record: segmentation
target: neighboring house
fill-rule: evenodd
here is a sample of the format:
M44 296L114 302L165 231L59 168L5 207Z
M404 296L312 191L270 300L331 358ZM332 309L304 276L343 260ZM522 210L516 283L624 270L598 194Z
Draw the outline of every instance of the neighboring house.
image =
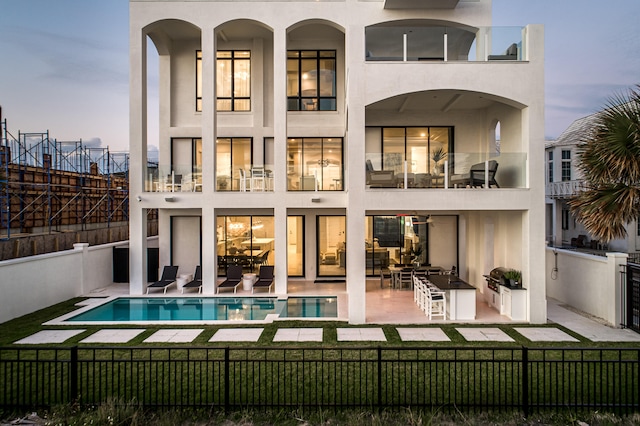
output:
M202 264L203 294L213 294L229 263L241 263L247 272L264 263L275 265L275 293L287 294L293 281L346 281L349 322L366 323L367 277L377 277L392 264L416 262L457 269L462 277L486 295L485 275L496 266L521 269L526 290L526 321L546 323L544 213L543 161L540 147L544 141L544 37L542 25L501 28L491 27L492 0L194 1L130 1L131 110L130 114L131 198L130 241L130 293L144 294L146 283L146 216L151 209L159 209L160 265L177 265L187 274ZM147 82L149 57L159 55L159 105L151 104ZM148 140L147 110L159 110L159 140ZM159 169L146 169L147 152L153 144L159 147Z
M545 146L546 174L545 173L546 191L546 236L548 244L558 247L572 247L612 251L627 253L634 253L640 250L640 230L637 221L627 224L627 239L618 239L605 243L592 236L575 218L571 212L568 202L570 198L585 188L585 182L577 165L579 161L578 145L593 129L599 113L595 113L576 120L554 141L547 142Z

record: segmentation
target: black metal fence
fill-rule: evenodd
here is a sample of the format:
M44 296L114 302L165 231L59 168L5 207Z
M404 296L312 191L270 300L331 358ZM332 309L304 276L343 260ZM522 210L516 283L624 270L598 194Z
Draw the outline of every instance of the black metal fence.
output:
M231 410L243 407L263 408L274 407L319 408L323 409L419 407L479 411L521 411L526 415L534 411L574 409L604 410L623 414L638 411L640 407L640 349L540 348L512 347L478 348L306 348L237 348L191 347L154 348L142 347L73 347L69 348L0 348L0 407L33 408L77 401L81 404L98 404L112 397L125 402L134 400L145 406L184 407L212 406Z
M640 264L637 264L638 260L637 258L634 263L628 263L622 266L620 284L621 282L621 327L629 328L636 332L640 333ZM629 258L627 262L632 262Z

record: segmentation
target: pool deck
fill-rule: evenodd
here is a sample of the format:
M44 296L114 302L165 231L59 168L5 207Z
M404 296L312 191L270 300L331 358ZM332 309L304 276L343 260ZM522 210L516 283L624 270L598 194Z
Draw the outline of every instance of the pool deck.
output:
M446 323L481 323L485 324L508 323L516 323L487 305L482 298L482 294L477 291L476 319L471 321L429 320L424 313L416 304L413 299L413 291L393 289L389 287L380 288L379 278L367 280L366 305L367 316L365 321L369 324L423 324ZM346 321L348 317L348 302L345 282L329 283L316 283L312 281L290 280L288 284L288 293L284 295L264 292L257 292L253 294L239 286L236 293L226 292L214 295L203 295L193 291L183 293L174 285L169 287L166 294L159 292L153 292L143 296L158 297L201 297L205 296L228 297L257 297L316 296L336 296L338 300L338 318L328 320L341 320ZM100 298L110 296L129 296L129 283L114 283L111 287L100 288L84 296L91 298ZM308 320L327 320L311 318Z
M504 324L513 324L513 332L520 334L530 341L547 342L575 342L577 339L554 325L561 325L575 334L593 342L640 342L640 335L628 329L613 328L568 307L553 299L547 299L549 324L537 327L527 324L518 324L499 314L479 298L476 305L477 317L474 321L456 322L455 330L468 342L512 342L513 338L495 325ZM429 321L413 301L413 292L380 288L378 279L368 281L366 307L368 313L366 327L346 326L337 329L336 341L386 341L385 333L382 328L371 325L393 324L401 340L416 342L450 342L450 337L439 325L453 322L440 320ZM90 333L85 329L44 329L13 343L20 344L51 344L62 343L82 333L88 334L79 343L126 343L143 333L144 343L188 343L203 333L213 333L209 328L174 328L170 325L163 325L159 330L156 323L151 331L144 328L127 329L127 333L122 333L123 329L111 329L107 326ZM346 315L347 299L344 283L319 283L297 281L289 286L289 296L338 296L338 309ZM214 330L213 334L207 337L209 342L258 342L264 329L254 321L234 321L233 325L243 325L239 328L229 325ZM287 328L287 322L282 322L272 340L279 342L320 342L324 340L322 328L314 327L311 321L305 327ZM128 284L116 284L86 295L87 299L77 305L89 305L104 301L105 297L128 296ZM239 289L237 293L227 293L226 297L257 297L258 295ZM157 297L177 297L183 294L174 288L165 295L161 293ZM194 297L203 297L196 293L190 293Z

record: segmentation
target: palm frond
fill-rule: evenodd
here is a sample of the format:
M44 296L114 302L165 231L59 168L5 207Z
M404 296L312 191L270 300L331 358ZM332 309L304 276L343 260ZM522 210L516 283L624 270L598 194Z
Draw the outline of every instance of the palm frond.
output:
M640 86L626 94L614 95L604 110L598 114L594 128L586 135L578 146L578 168L583 173L589 189L570 200L571 211L590 233L605 241L626 236L625 225L640 216Z

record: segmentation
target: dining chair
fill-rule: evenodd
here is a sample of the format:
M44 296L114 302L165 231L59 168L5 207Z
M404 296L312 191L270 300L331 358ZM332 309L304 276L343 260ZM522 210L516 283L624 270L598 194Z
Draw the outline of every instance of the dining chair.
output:
M446 295L444 291L440 290L436 290L427 286L425 313L430 320L435 316L440 316L444 319L446 319Z
M266 185L265 187L266 182L265 171L264 167L260 166L256 166L251 169L251 191L261 191L261 192L266 190Z
M404 269L399 272L398 277L397 284L399 289L404 289L405 287L408 289L412 289L413 285L413 270L411 269Z

